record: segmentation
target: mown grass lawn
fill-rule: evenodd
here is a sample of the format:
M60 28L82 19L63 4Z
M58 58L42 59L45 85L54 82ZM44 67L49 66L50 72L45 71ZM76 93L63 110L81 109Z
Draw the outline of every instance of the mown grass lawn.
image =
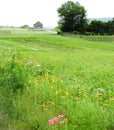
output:
M66 36L42 34L34 35L4 35L0 36L0 103L0 111L4 118L0 118L2 120L0 129L25 130L110 130L114 129L114 42L103 41L101 42L91 41L81 38L70 37Z

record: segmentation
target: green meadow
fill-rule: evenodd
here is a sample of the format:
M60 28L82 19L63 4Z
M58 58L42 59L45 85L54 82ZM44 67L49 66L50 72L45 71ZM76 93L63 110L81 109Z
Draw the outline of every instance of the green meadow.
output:
M1 34L0 37L0 130L114 130L114 41L109 39L111 37L94 37L90 38L86 37L63 36L54 34Z

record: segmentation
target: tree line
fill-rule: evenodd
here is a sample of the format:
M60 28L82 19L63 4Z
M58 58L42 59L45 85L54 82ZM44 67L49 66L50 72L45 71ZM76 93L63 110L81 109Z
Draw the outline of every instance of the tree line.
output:
M86 17L87 10L86 12L86 9L78 2L68 1L66 2L59 7L58 10L57 9L60 19L58 22L58 26L60 30L60 32L71 32L77 34L94 35L113 35L114 33L114 17L113 19L108 21L109 22L105 22L98 20L92 20L90 23L89 21Z

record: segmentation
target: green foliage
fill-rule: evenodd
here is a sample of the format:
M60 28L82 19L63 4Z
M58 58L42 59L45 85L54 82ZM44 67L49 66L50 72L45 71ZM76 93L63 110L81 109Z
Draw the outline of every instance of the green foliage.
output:
M3 116L3 118L0 123L0 129L4 129L11 130L9 129L20 130L86 130L98 130L113 129L114 119L114 72L113 60L114 54L114 46L113 42L94 42L94 39L90 41L86 39L80 38L55 35L12 35L10 36L1 36L0 39L0 120ZM59 117L60 114L64 116L52 125L47 124L49 120ZM63 125L58 124L62 121L64 121ZM100 37L93 37L98 39Z
M89 34L90 36L91 32L93 33L97 35L113 35L114 33L114 17L113 19L108 21L109 22L105 22L98 20L92 20L89 24L88 21L86 18L86 11L84 7L77 2L76 3L72 1L68 1L66 2L59 7L58 10L57 9L60 19L58 22L58 25L62 32L74 32L76 31L80 33L80 34L84 34L88 35L87 32L90 32Z
M71 2L73 1L69 1L65 3L60 7L59 7L57 11L58 11L60 19L59 24L60 27L63 32L71 32L76 31L83 32L85 23L87 22L85 17L86 15L86 11L84 7L77 2L78 3Z
M103 34L105 32L106 24L104 22L96 20L95 20L91 21L91 22L89 26L89 30L90 32L94 32L96 34Z
M93 32L84 32L84 35L95 35L95 33Z
M55 29L57 33L58 34L62 34L62 32L59 27L56 27Z
M23 90L24 88L24 86L26 82L27 77L27 73L25 69L23 69L23 66L19 64L19 63L15 61L15 56L13 56L11 60L12 61L10 61L0 69L1 74L0 78L1 76L1 83L0 85L8 88L9 89L9 93L10 91L15 93L18 89L19 89Z
M93 20L89 23L91 24L87 24L89 25L86 27L86 29L88 32L93 32L97 35L107 35L105 34L109 35L113 35L114 33L114 19L111 20L107 22L105 22L98 20Z
M114 17L113 19L107 22L107 27L106 25L107 29L106 31L109 35L113 35L114 33Z
M72 32L77 35L80 33L77 31Z
M29 25L24 25L20 28L25 29L29 29Z

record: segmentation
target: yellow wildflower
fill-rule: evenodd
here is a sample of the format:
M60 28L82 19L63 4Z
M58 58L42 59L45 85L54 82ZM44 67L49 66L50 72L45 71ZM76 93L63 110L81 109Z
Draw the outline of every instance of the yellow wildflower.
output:
M110 101L114 101L114 97L112 97L111 96Z
M63 80L60 80L61 83L63 83Z
M55 93L56 93L57 96L59 93L58 89Z
M100 96L96 95L94 97L95 99L99 97Z
M82 96L82 92L80 91L78 91L78 96Z
M64 94L67 96L70 94L67 92Z
M106 108L107 106L107 104L103 104L102 107L102 108Z
M47 73L49 72L45 73L45 75L47 78L49 74Z
M56 83L57 81L57 79L53 76L51 79L53 83Z

